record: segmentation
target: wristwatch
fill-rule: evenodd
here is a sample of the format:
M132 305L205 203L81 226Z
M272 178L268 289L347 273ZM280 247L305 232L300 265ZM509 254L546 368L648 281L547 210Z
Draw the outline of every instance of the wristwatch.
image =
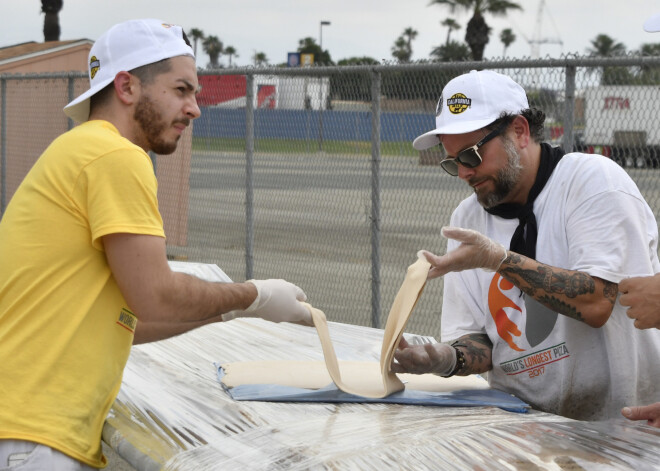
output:
M450 377L456 375L464 367L466 362L465 357L462 351L455 346L455 344L450 345L454 348L454 349L456 353L456 363L454 369L445 377Z

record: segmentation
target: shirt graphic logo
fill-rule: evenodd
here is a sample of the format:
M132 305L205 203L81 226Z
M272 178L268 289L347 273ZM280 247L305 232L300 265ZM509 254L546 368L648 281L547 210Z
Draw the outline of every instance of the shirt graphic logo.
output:
M137 323L137 318L132 312L125 308L122 308L116 323L124 328L128 330L132 333L134 333Z
M512 349L521 352L525 350L517 345L515 337L521 337L522 333L519 327L509 316L505 310L506 307L522 313L522 309L503 292L506 291L511 291L514 287L513 283L503 278L499 274L495 274L491 282L488 293L488 305L490 313L495 323L498 334Z
M450 97L447 101L447 106L449 110L452 114L459 114L463 112L471 106L471 99L466 97L463 93L456 93Z

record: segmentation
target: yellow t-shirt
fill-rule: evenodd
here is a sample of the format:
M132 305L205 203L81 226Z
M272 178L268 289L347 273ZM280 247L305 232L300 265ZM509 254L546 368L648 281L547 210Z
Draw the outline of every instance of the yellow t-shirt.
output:
M122 374L131 348L136 322L116 284L106 260L101 237L113 233L136 233L165 237L157 202L157 184L151 159L142 149L123 138L111 123L91 120L57 138L45 151L28 174L12 198L0 222L0 438L29 440L47 445L89 465L101 467L107 463L100 446L103 423L120 387Z

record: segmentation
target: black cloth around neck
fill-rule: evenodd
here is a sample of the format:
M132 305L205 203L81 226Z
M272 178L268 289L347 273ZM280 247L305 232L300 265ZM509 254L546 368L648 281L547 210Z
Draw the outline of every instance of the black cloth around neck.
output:
M560 147L553 147L546 143L541 143L541 151L539 167L536 177L525 204L505 203L485 210L489 213L507 219L519 218L519 224L514 233L510 243L510 250L533 259L536 259L536 244L538 231L536 218L533 212L533 203L544 187L558 163L565 153Z

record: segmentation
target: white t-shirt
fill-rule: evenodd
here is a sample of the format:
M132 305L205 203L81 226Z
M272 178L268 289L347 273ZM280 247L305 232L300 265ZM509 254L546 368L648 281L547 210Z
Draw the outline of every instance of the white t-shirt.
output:
M582 420L597 420L620 416L620 409L625 406L645 405L660 401L660 391L657 386L660 375L660 330L637 330L618 301L607 323L601 328L592 328L584 323L550 311L497 274L479 269L445 274L441 336L446 343L468 334L487 334L493 344L492 357L493 369L487 374L491 387L512 393L540 410ZM576 270L616 283L626 277L649 275L660 271L657 253L658 230L653 214L634 183L617 164L601 156L573 153L563 157L535 202L534 209L538 227L536 260L550 266ZM473 194L458 206L451 218L451 226L474 229L508 247L519 219L506 219L486 213ZM459 243L449 239L448 251L455 249Z

